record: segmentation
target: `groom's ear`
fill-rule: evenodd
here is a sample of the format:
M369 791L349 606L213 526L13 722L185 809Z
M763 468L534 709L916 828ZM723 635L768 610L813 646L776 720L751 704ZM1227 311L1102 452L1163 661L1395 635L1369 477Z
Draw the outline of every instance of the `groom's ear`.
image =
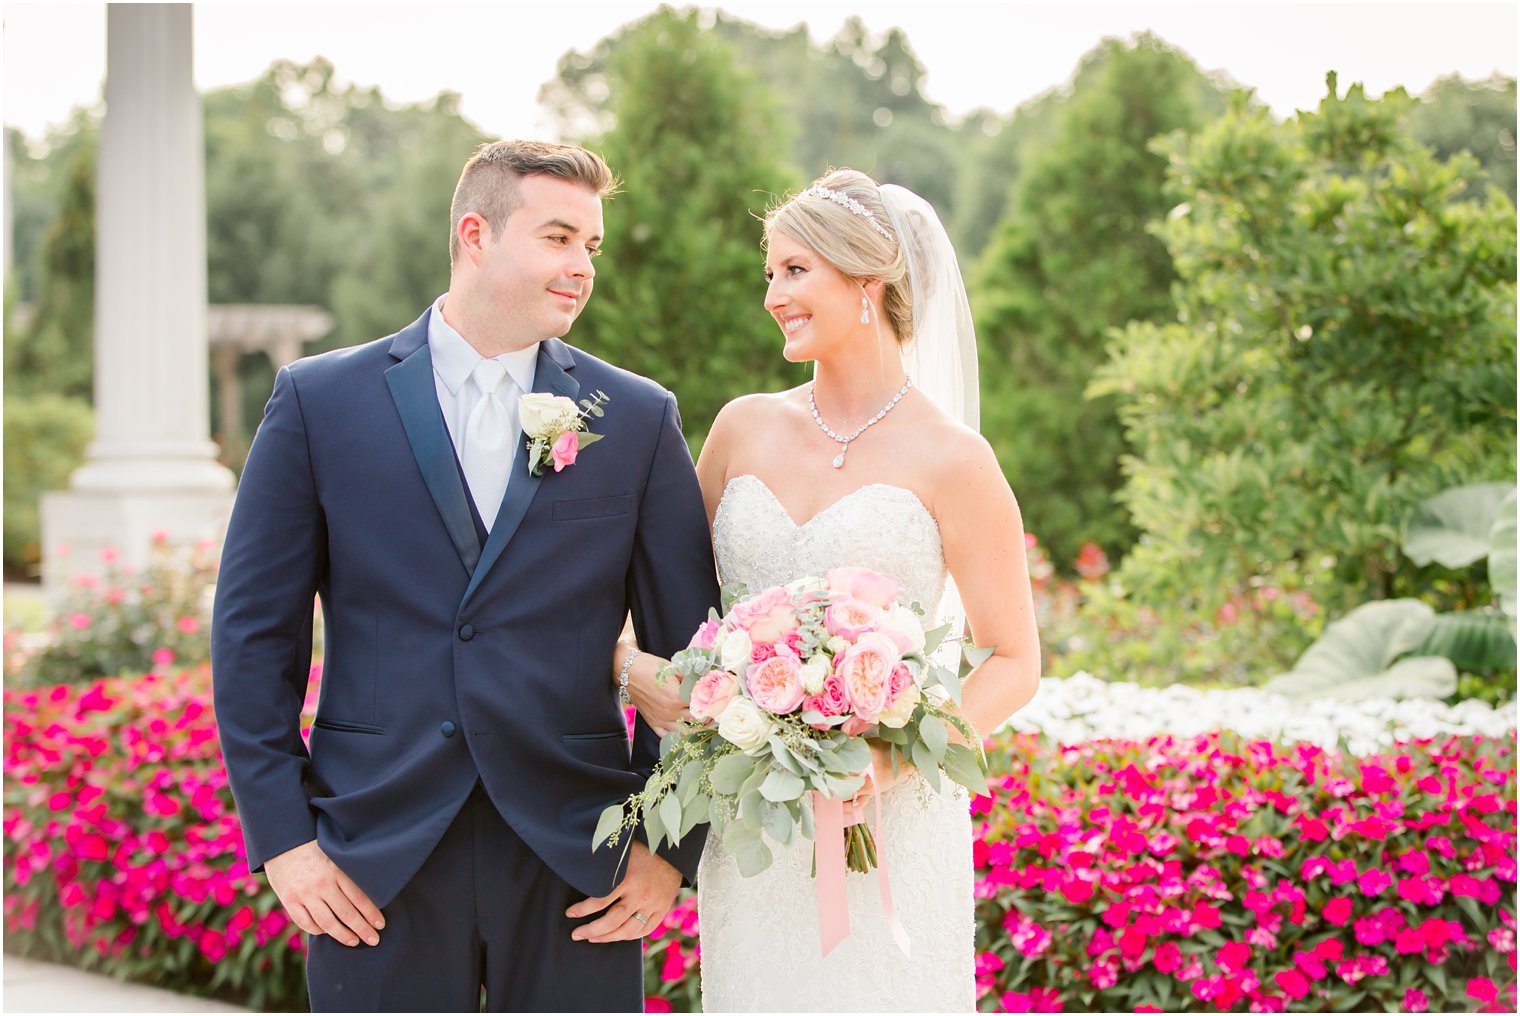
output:
M490 235L490 226L482 216L474 212L469 212L462 215L457 226L457 238L460 251L474 263L478 262L484 246Z

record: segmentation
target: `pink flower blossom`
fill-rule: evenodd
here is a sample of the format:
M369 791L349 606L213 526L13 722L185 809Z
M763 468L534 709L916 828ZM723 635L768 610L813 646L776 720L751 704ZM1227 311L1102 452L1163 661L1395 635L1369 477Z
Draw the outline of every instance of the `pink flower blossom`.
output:
M752 665L747 669L746 688L756 705L776 715L784 715L796 709L802 702L804 694L800 673L801 662L789 650L762 662Z
M693 687L689 705L692 716L698 720L713 722L722 713L738 690L738 686L732 675L726 671L715 669L700 678Z
M554 442L551 449L551 458L556 474L576 462L580 443L578 433L572 429L561 434Z

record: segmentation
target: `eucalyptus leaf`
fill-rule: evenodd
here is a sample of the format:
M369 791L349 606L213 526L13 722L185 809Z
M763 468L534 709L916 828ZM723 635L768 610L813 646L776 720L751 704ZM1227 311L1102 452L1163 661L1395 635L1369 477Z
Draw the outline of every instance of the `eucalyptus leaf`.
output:
M609 806L603 810L599 818L593 837L593 851L605 843L615 831L621 827L624 817L624 807L622 803L618 803Z
M836 749L835 753L839 768L847 772L861 772L871 763L871 754L869 745L863 738L851 737L842 746Z
M680 800L673 794L667 794L661 801L659 808L662 824L667 831L668 838L675 844L679 844L679 833L682 823L682 806Z
M767 802L764 809L763 820L763 827L766 833L775 841L783 846L791 843L794 832L794 824L791 816L784 805Z
M815 830L814 819L811 802L806 805L801 806L797 819L799 828L803 836L810 840L815 839Z
M718 793L730 797L738 794L740 788L755 768L755 760L741 752L736 752L721 759L712 767L710 780L714 790Z
M761 839L757 838L751 841L747 841L733 854L742 876L747 878L756 876L768 868L772 862L772 854Z
M578 442L578 450L582 449L602 439L605 435L584 431L579 433ZM602 411L597 411L598 416L602 415Z
M656 852L667 837L660 809L657 805L645 810L644 825L648 848L652 852Z
M948 745L943 765L945 773L953 780L975 794L987 797L990 793L981 757L975 750L958 743L953 743Z
M710 820L710 812L711 800L706 794L700 793L695 796L691 802L683 804L681 823L677 840L686 836L696 825Z
M767 739L774 759L790 772L799 777L803 774L802 764L779 736L773 734Z
M921 739L928 748L937 764L944 756L949 737L947 726L939 717L931 715L924 715L918 726Z
M700 780L703 766L699 760L692 760L681 767L675 790L676 795L683 805L688 802L700 787Z
M984 647L967 646L963 648L963 657L972 669L982 664L996 652L996 646Z
M752 831L757 831L762 827L763 817L761 806L764 800L756 789L741 796L739 806L741 824Z
M963 687L960 676L956 671L949 668L933 667L933 673L937 678L940 685L947 691L952 702L956 705L960 706Z
M925 631L925 645L922 652L926 657L935 652L951 630L951 625L947 623Z
M773 769L767 775L759 788L759 792L768 802L778 802L795 800L802 794L805 788L804 780L790 771Z
M931 787L937 791L941 789L939 766L930 749L923 741L913 743L912 756L914 764Z

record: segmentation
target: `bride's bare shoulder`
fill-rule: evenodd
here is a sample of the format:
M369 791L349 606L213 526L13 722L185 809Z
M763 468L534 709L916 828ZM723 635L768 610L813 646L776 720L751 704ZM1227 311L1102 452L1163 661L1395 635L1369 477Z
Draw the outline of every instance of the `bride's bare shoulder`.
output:
M744 433L756 428L779 422L805 408L805 388L796 388L781 392L749 394L733 399L720 410L714 421L712 432L716 435L720 432L736 431Z

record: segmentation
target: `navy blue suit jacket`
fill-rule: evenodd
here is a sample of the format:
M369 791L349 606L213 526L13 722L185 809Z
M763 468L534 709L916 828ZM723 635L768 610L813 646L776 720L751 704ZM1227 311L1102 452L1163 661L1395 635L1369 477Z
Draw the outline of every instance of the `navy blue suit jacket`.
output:
M252 867L312 838L381 907L389 902L422 864L479 778L506 821L559 876L586 895L605 895L620 879L619 850L591 850L594 825L603 808L637 790L659 754L657 736L640 720L630 755L611 673L614 643L630 610L640 645L665 657L683 646L719 599L705 510L672 395L658 386L553 339L541 344L534 388L575 398L600 390L611 399L590 429L604 436L562 472L530 477L521 447L494 528L482 546L438 402L426 333L429 312L394 336L298 361L280 371L243 473L222 557L212 629L215 704L226 763ZM325 638L321 696L307 751L298 719L308 678L313 596L321 597ZM703 838L696 834L663 854L692 881Z

